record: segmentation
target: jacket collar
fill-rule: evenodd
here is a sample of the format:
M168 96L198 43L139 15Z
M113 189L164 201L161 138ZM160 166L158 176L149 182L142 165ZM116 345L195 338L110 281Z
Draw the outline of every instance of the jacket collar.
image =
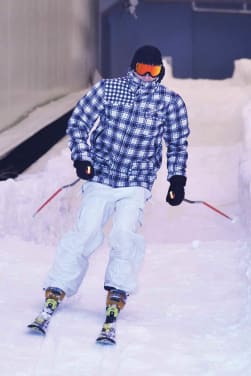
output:
M145 82L139 78L134 74L133 70L129 70L126 76L129 84L129 89L136 94L147 94L153 90L158 87L159 83L155 80L154 80L150 82Z

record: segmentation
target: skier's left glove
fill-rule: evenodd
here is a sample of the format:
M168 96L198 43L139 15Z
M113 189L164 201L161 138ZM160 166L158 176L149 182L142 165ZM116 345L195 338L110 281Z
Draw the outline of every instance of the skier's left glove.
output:
M186 177L181 175L175 175L170 178L170 185L166 198L166 202L170 204L171 206L175 206L180 205L183 200L184 200L185 194L185 190L184 188L186 184Z
M74 162L74 166L76 170L76 173L78 177L85 180L89 180L93 178L94 174L94 168L91 162L86 160L85 161L81 161L77 160L75 161Z

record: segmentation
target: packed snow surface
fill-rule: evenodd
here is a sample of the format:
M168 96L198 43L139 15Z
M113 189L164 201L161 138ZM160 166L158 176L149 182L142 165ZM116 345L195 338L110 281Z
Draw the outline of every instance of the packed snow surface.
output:
M183 203L178 207L171 207L164 202L168 187L164 162L153 191L153 196L146 208L143 229L147 244L145 262L140 275L139 289L136 294L129 297L127 305L121 313L117 327L118 338L116 347L103 347L95 344L95 339L99 332L104 319L105 301L106 294L103 289L103 276L109 252L108 238L92 257L88 274L77 295L64 301L53 319L45 338L29 334L26 327L39 311L43 302L42 284L54 256L56 245L62 234L70 228L77 214L80 196L81 183L61 191L36 217L31 216L45 200L60 187L76 179L65 139L19 178L0 183L0 205L1 213L0 232L2 236L0 267L1 272L0 299L1 321L0 368L2 376L86 376L251 376L251 357L250 242L247 228L243 224L241 198L244 194L250 200L242 183L246 178L249 185L251 173L249 154L251 148L250 131L247 125L251 118L250 103L250 86L236 75L232 79L221 81L197 80L178 80L167 76L165 84L180 93L187 103L191 128L186 194L187 199L206 201L231 217L232 221L224 217L202 204ZM108 234L110 229L109 223L104 231Z

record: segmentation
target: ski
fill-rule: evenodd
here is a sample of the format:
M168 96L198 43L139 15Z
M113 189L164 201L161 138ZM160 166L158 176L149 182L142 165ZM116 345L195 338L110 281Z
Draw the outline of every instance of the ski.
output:
M104 324L100 333L96 340L97 345L98 344L107 345L115 345L116 343L116 329L114 324L110 323L104 323Z
M41 315L40 315L30 324L27 327L34 333L42 335L46 335L48 324L49 326L50 318L46 318Z

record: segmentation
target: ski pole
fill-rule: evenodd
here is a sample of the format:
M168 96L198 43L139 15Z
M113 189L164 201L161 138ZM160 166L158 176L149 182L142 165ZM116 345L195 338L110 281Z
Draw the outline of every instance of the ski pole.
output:
M217 213L232 221L233 221L233 218L232 218L226 214L221 211L210 204L204 201L196 200L190 200L185 198L184 201L191 204L202 204L206 206Z
M42 205L37 209L33 215L33 219L49 202L63 190L69 187L71 187L73 186L80 181L80 178L78 178L71 183L63 186L56 190Z

